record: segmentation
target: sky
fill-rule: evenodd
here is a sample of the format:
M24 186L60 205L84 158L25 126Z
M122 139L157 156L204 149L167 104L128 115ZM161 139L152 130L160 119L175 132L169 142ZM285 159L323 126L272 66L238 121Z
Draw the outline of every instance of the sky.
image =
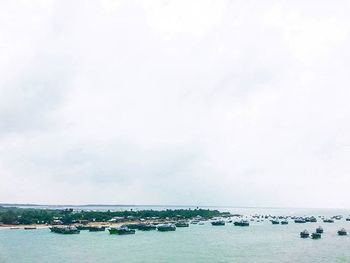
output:
M205 205L350 208L350 154L350 1L216 0L147 0L53 1L0 1L0 203L77 204L120 204Z

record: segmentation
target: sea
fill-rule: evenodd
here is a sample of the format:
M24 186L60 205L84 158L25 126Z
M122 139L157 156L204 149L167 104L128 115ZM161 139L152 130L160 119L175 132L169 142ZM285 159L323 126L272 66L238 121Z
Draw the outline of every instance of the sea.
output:
M286 262L311 263L350 262L350 236L338 236L336 231L342 228L347 229L350 235L350 222L344 219L350 215L350 210L340 209L269 208L205 207L199 207L231 212L235 214L242 214L249 217L256 214L266 215L315 216L322 216L329 217L342 214L343 218L332 223L324 223L319 218L317 223L297 224L290 220L289 225L272 225L270 221L266 220L262 222L251 221L249 227L238 227L229 222L224 226L212 226L209 221L202 225L191 224L189 228L178 228L173 232L165 232L151 231L147 232L137 231L135 235L111 235L107 232L94 232L82 231L77 235L63 235L51 233L48 228L31 230L0 228L0 263L36 263L41 262L64 263L93 262L106 263L124 262L133 263L150 262L154 263L181 262L223 262L252 262L277 263ZM84 206L80 207L74 206L73 209L96 210L123 210L164 209L187 208L184 206L175 207L155 206ZM324 232L321 239L317 240L300 238L299 233L306 228L311 234L319 226L323 226Z

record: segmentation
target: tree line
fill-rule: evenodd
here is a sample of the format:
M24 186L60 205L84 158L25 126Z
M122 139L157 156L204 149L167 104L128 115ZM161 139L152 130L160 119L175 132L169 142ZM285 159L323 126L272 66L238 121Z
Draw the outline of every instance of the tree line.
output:
M216 210L202 209L185 209L149 210L144 210L134 211L134 209L122 211L91 211L67 209L52 209L30 208L0 207L0 223L5 224L52 224L55 220L59 220L64 224L70 224L81 220L103 222L108 221L115 217L124 218L139 219L143 218L145 219L152 218L167 219L165 218L173 219L178 218L189 219L198 216L208 219L215 217L230 215L229 213Z

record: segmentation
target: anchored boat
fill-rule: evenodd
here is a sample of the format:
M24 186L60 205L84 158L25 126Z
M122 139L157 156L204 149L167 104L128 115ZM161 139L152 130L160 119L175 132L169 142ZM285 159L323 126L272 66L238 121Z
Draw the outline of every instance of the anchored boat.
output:
M116 228L112 228L108 229L110 234L126 235L131 234L135 234L135 229L130 229L127 227L120 227Z
M347 231L343 228L339 230L338 233L339 236L343 236L347 235Z
M225 225L225 221L221 220L216 220L218 221L214 221L210 223L214 226L224 226Z
M249 226L249 221L245 220L242 219L242 220L234 222L234 225L237 226Z
M138 230L145 231L156 230L157 226L156 228L156 225L150 224L140 224L138 228Z
M173 224L161 224L157 226L157 230L161 232L174 231L176 230L176 226Z
M276 220L271 220L272 224L280 224L279 220L275 219Z
M24 230L34 230L38 228L35 227L24 227Z
M103 226L91 226L88 228L89 232L96 232L105 231L105 227Z
M300 237L303 238L308 238L309 236L309 232L306 230L302 230L304 231L300 232Z
M69 226L59 227L53 226L55 227L50 227L51 232L61 234L78 234L80 233L80 229L79 231L75 226Z
M316 232L315 232L313 233L312 234L312 239L320 239L321 238L321 234Z
M177 227L189 227L189 223L185 221L178 221L180 222L176 222L175 225Z
M323 222L326 223L334 223L334 220L332 219L324 219Z
M324 231L322 227L320 225L317 229L316 227L316 233L322 234Z
M89 230L90 226L82 225L78 225L75 227L79 230Z

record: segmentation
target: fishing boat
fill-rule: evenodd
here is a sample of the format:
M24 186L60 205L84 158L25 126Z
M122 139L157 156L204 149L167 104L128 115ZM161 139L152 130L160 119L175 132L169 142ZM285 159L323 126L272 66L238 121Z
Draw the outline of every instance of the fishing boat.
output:
M306 223L305 219L301 218L297 218L293 221L296 223Z
M189 223L185 221L178 221L180 222L176 222L175 225L177 227L189 227Z
M78 225L75 227L79 230L89 230L90 227L85 225Z
M312 216L310 217L306 217L304 218L305 222L317 222L317 221L316 217Z
M242 219L242 220L234 222L234 225L237 226L249 226L249 221L245 220Z
M135 229L130 229L127 227L119 227L115 228L112 228L108 229L110 234L127 235L131 234L135 234Z
M317 218L313 216L312 215L309 219L310 222L317 222Z
M152 224L140 224L138 228L138 230L145 231L156 230L157 226Z
M323 222L326 223L334 223L334 220L332 219L324 219Z
M343 236L347 235L347 231L343 228L339 230L338 233L339 236Z
M275 219L270 221L273 223L271 224L280 224L279 220Z
M300 237L303 238L308 238L309 237L309 233L306 229L301 232L300 233Z
M316 227L316 233L322 234L324 231L322 227L320 225L317 229Z
M34 230L38 228L35 227L24 227L24 230Z
M157 226L157 230L161 232L174 231L176 230L176 226L174 224L168 223L170 224L161 224Z
M80 229L79 231L75 226L68 226L60 227L52 226L54 227L50 227L51 232L61 234L78 234L80 233Z
M213 221L210 223L214 226L224 226L225 225L225 221L221 220L215 220L217 221Z
M91 226L88 228L89 232L96 232L105 231L105 227L103 226Z
M126 224L122 225L122 227L126 227L130 229L140 229L138 228L142 227L143 224L139 223L134 223L132 224Z
M314 232L314 234L313 232L311 236L312 238L313 239L320 239L321 238L321 234L316 232Z

